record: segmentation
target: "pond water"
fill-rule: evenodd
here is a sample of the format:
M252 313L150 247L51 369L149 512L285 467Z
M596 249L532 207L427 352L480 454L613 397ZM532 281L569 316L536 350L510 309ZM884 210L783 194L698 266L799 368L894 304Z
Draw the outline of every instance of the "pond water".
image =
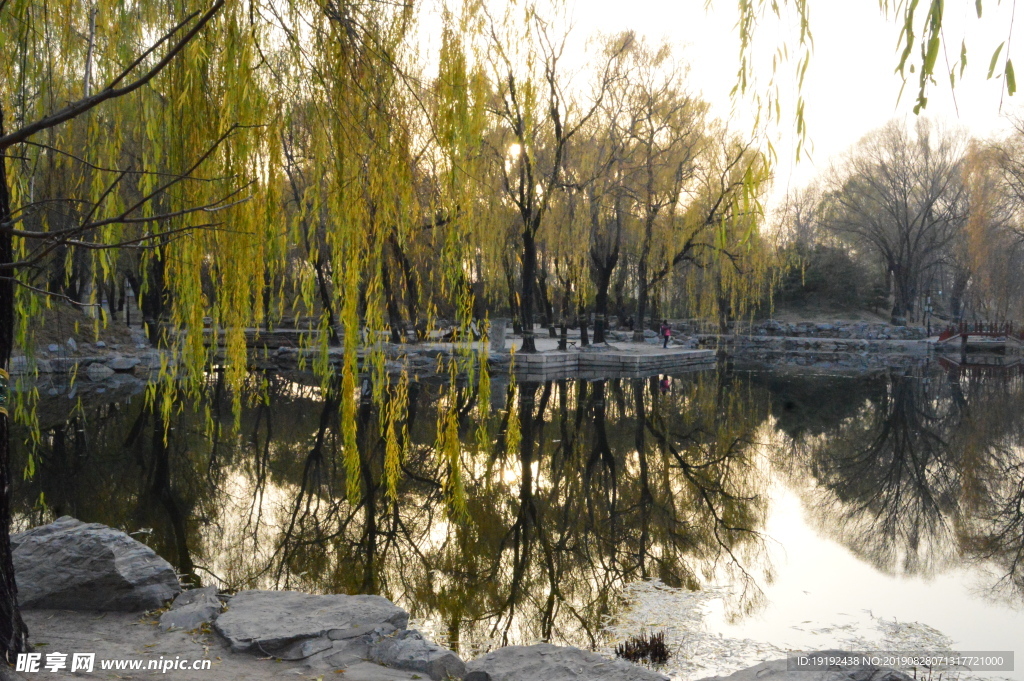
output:
M1024 376L1013 370L993 368L966 373L933 365L850 377L724 368L652 378L518 383L496 375L487 406L470 387L411 383L403 474L392 501L382 480L384 448L376 407L362 402L357 409L360 499L349 503L336 396L326 396L303 375L254 374L237 428L226 392L214 374L205 400L183 406L165 424L133 390L79 391L70 400L61 386L41 391L39 444L17 447L15 466L35 468L15 489L15 521L24 528L66 514L124 529L153 547L191 581L231 588L278 588L323 593L381 593L409 610L418 626L468 657L498 645L547 641L607 651L620 636L646 628L664 630L680 652L668 670L682 680L736 669L787 650L821 648L1015 650L1018 670L981 676L1024 679ZM453 466L435 453L437 410L456 399L462 447L457 469L465 489L465 515L453 513L446 490Z

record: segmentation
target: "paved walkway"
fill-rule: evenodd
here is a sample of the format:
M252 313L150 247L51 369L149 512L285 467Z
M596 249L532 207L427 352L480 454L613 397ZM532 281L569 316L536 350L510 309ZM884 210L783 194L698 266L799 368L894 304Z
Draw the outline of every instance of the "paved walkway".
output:
M673 354L687 349L680 346L670 344L669 349L663 349L660 343L648 343L616 342L599 345L591 344L589 348L596 349L600 348L609 352L643 355ZM548 352L557 350L558 338L550 338L545 335L544 337L536 337L535 342L538 352ZM505 348L509 349L514 346L518 353L522 345L522 339L518 337L511 337L506 339ZM570 351L580 350L579 337L574 338L570 336L570 342L575 342L576 346L569 346Z

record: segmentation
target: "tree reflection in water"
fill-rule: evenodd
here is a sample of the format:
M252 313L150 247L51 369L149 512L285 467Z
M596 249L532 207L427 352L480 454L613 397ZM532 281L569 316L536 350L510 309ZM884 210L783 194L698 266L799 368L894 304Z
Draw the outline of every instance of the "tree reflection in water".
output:
M141 537L194 581L240 588L288 588L315 592L380 593L404 605L437 637L471 655L476 647L538 640L593 646L625 583L656 578L671 586L694 588L711 583L731 583L738 596L729 606L734 617L758 608L763 600L757 585L772 576L762 538L772 468L802 489L814 523L883 572L930 575L964 559L995 568L993 581L1019 598L1024 591L1024 382L1018 373L989 376L920 370L849 378L734 373L723 369L671 378L516 383L496 377L488 411L470 387L411 382L401 481L394 503L382 483L384 445L377 410L368 400L356 410L362 496L354 506L347 501L337 394L304 383L300 375L253 374L239 429L216 375L211 375L207 401L173 415L168 428L143 402L91 399L70 414L45 403L39 409L43 439L35 454L35 474L16 489L18 523L28 526L65 514L134 531L153 528ZM467 514L452 517L443 485L448 472L435 451L437 405L453 399L459 418ZM481 447L475 429L484 417L490 446Z
M962 369L951 365L947 370L898 370L850 381L843 390L835 390L837 379L825 378L788 381L770 377L776 421L786 436L785 445L776 449L776 465L786 470L802 489L818 530L845 545L856 555L886 574L932 576L969 560L996 573L993 588L1020 601L1024 596L1024 381L1018 369L990 368Z
M380 593L403 604L454 645L471 646L547 639L592 647L623 583L655 577L670 585L696 588L709 579L729 579L744 586L736 612L749 611L759 595L753 579L765 570L759 533L766 511L752 437L767 415L767 400L727 374L713 371L670 379L567 380L543 383L496 383L492 415L486 417L493 446L481 451L473 435L482 412L471 389L412 383L402 483L392 504L382 484L384 446L376 409L367 401L357 410L362 496L355 506L346 502L337 397L283 376L252 376L252 394L265 379L268 395L245 410L239 431L230 428L230 411L212 376L209 402L173 415L165 443L162 422L141 401L90 406L68 418L54 416L36 453L37 474L18 489L21 523L40 522L65 513L127 529L154 528L146 541L197 582L219 581L232 587L293 588L316 592ZM442 487L446 472L434 454L436 402L456 400L463 443L462 464L467 493L467 517L451 517Z

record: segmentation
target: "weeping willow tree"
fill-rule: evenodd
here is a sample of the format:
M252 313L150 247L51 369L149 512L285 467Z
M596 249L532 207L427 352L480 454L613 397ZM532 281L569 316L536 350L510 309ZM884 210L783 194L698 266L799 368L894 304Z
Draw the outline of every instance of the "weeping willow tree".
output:
M277 56L283 64L277 83L287 101L285 151L289 189L294 200L289 242L305 244L306 267L297 268L298 307L319 318L319 351L312 365L327 391L338 391L350 501L362 494L356 415L359 399L371 399L387 414L379 433L387 443L385 476L393 493L405 450L403 429L410 379L408 371L388 372L385 361L408 340L408 326L414 326L416 340L428 337L440 314L454 321L454 340L467 340L477 319L474 286L474 244L481 242L481 214L486 204L473 182L483 126L484 79L472 64L460 36L471 31L472 13L446 15L436 76L426 77L409 45L417 21L411 5L394 6L371 2L327 5L321 13L314 5L295 4L292 16L273 15L288 40ZM455 512L463 508L459 441L454 429L455 401L439 403L438 452L444 457L451 476L446 483ZM487 394L486 358L470 345L459 343L445 367L451 379L466 374ZM340 368L331 367L327 345L335 337L341 346ZM362 398L357 394L361 371L365 377Z
M291 243L305 236L306 256L319 265L316 287L300 280L300 299L311 311L317 287L324 319L343 344L343 361L336 372L327 361L326 334L312 364L326 389L337 393L350 498L360 494L355 412L360 369L370 372L371 399L390 405L380 433L387 443L385 475L393 491L401 463L407 375L389 379L377 333L388 330L385 313L390 295L386 248L400 261L422 232L436 226L442 263L430 287L449 302L460 325L468 326L473 305L465 279L467 237L477 213L462 177L473 164L472 130L479 125L480 81L469 70L455 31L449 30L433 109L410 106L418 91L404 74L402 45L412 24L409 7L383 9L375 3L290 3L286 6L224 1L195 5L68 2L44 5L27 1L0 4L1 44L14 57L2 64L0 148L4 155L0 185L0 340L6 407L7 369L15 345L31 355L33 321L57 299L67 299L65 283L87 263L87 283L73 302L95 308L121 253L133 253L141 270L138 294L150 301L149 332L170 358L148 398L164 417L181 408L179 399L202 389L204 372L214 359L222 365L238 411L247 367L245 328L266 319L272 284L282 281ZM27 647L27 633L18 613L9 539L9 413L0 413L2 510L0 642L8 659ZM439 428L439 451L449 462L448 494L455 510L462 508L458 440L450 427ZM485 369L469 351L456 354L449 371L474 375L485 396L488 383ZM426 181L417 174L429 142L429 161L440 169ZM21 399L12 411L16 418L33 419L30 400ZM436 139L418 131L418 114L441 132ZM455 407L451 401L439 410L439 423L451 424ZM284 194L296 204L291 220L282 225ZM300 110L303 157L294 155ZM317 221L316 239L309 239L311 220Z
M244 325L262 316L259 284L281 238L272 227L276 202L272 193L250 202L256 183L273 178L275 163L271 136L254 113L266 110L265 91L259 79L248 20L243 3L216 0L212 3L36 2L25 0L0 4L0 49L9 57L0 64L0 286L0 367L7 370L14 345L31 349L33 320L61 294L44 274L85 260L98 281L113 268L117 251L139 251L146 284L166 308L164 342L180 360L179 377L196 387L208 356L202 339L204 314L226 330L232 380L238 382L245 366ZM0 644L7 658L26 649L28 635L18 612L9 541L9 414L0 414L0 525ZM101 287L93 285L84 300L95 305ZM14 416L25 417L28 404L17 404ZM166 412L174 407L168 398L161 406Z

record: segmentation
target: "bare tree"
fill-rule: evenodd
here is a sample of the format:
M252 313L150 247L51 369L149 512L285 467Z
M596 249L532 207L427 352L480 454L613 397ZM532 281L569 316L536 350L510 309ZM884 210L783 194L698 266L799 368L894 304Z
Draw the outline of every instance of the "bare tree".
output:
M496 88L492 111L499 125L492 146L494 164L500 176L501 189L514 206L518 218L516 227L521 230L522 262L519 306L523 329L523 352L535 352L536 348L533 332L538 260L538 234L550 209L552 197L562 181L567 144L595 116L610 85L616 77L615 64L630 42L624 40L617 50L606 51L597 69L597 85L589 101L581 103L569 93L563 60L567 42L567 33L556 35L556 30L538 14L532 3L527 10L527 34L535 37L536 52L525 56L513 54L509 36L502 34L497 21L492 18L489 47L493 80ZM523 69L522 63L539 66L538 73Z
M895 121L868 135L851 151L844 165L833 171L830 194L831 208L826 224L833 233L853 247L874 253L884 265L890 278L893 297L892 323L905 324L914 310L914 303L928 274L948 259L955 241L962 235L967 216L966 192L962 177L964 139L962 135L935 129L926 119L919 119L911 132L904 124Z

